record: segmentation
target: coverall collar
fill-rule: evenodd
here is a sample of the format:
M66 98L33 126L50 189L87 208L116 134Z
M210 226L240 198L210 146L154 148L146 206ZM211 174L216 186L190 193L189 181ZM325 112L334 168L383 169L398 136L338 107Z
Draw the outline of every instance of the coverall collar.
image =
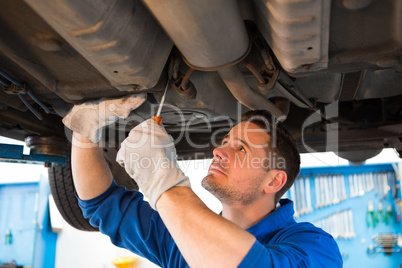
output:
M246 230L255 236L260 243L268 234L273 233L283 228L290 220L294 221L293 218L294 211L293 206L293 202L288 199L280 199L280 207L271 213L266 216L251 227Z

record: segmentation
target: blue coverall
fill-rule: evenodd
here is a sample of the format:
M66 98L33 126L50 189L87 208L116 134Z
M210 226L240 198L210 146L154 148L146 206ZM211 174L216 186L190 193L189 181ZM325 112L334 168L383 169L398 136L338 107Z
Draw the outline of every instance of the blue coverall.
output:
M165 226L158 212L153 210L147 202L143 200L143 195L137 191L129 191L113 182L109 189L101 195L91 200L77 200L83 212L85 218L89 218L92 225L98 227L102 233L107 235L116 246L122 247L148 259L161 267L188 267L188 266L169 232ZM320 229L309 223L296 223L293 217L293 202L283 198L280 202L280 207L246 230L255 236L257 240L239 266L247 268L254 267L342 267L342 260L338 246L332 236Z

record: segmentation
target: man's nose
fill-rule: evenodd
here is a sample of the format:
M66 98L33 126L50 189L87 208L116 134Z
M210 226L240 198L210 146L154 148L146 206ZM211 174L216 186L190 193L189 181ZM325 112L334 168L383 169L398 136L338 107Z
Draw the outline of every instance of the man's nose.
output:
M226 158L226 154L224 150L224 146L220 146L218 147L213 150L213 154L214 158L218 159L216 160L221 160L225 158Z

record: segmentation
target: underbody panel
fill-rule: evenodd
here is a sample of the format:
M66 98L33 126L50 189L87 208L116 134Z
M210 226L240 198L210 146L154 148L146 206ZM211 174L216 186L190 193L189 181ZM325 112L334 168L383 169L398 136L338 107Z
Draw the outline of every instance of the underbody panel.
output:
M169 83L165 107L162 113L166 129L176 138L179 158L200 158L209 157L224 135L239 119L241 113L250 109L267 109L290 130L297 142L300 152L331 151L360 153L388 148L402 149L402 2L397 0L376 0L366 1L344 0L298 1L269 0L181 1L137 1L18 0L0 2L0 70L11 77L0 76L0 135L21 139L31 135L67 137L61 119L74 105L89 100L120 97L130 94L147 92L147 102L131 115L130 120L110 127L109 133L120 130L119 141L134 126L155 113L165 85Z

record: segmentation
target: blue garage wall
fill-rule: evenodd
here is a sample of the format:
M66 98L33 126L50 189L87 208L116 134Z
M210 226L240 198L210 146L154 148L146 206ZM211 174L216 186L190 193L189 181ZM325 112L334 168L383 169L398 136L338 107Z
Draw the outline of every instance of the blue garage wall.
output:
M37 223L38 221L35 243L35 251L33 263L33 268L38 268L40 267L53 268L55 265L56 247L57 237L57 233L52 232L50 220L49 205L49 199L50 189L48 179L42 176L39 187L39 199L38 206Z
M30 266L34 268L52 268L55 264L55 255L57 234L52 232L49 217L49 197L50 190L47 177L42 176L40 182L17 184L0 184L0 264L9 262L13 260L19 265ZM10 229L12 236L12 244L5 244L6 233Z
M1 238L0 249L0 263L7 262L14 260L19 264L24 265L32 265L34 246L33 242L35 237L36 227L35 223L36 217L35 204L36 206L39 191L39 187L38 183L32 183L28 184L0 185L0 234ZM12 235L12 244L8 245L5 244L5 238L7 230L10 230Z
M402 234L402 223L393 221L395 219L389 219L387 225L380 216L378 224L374 227L372 223L367 224L367 219L368 203L373 201L375 213L378 213L378 204L382 201L384 212L389 204L395 214L397 209L394 194L396 192L399 199L401 198L400 190L392 192L398 189L391 184L395 179L394 167L390 164L380 164L382 165L348 166L328 168L307 168L302 170L298 178L299 182L308 179L310 184L311 200L313 211L300 216L296 219L299 223L305 221L315 223L319 223L335 214L350 210L353 216L353 225L355 237L347 239L341 238L336 239L339 247L344 259L344 267L348 268L357 267L399 267L402 263L402 252L396 252L389 256L381 253L368 254L367 248L371 245L376 245L373 236L379 234ZM345 182L346 194L347 198L339 203L320 208L316 208L316 199L315 188L316 178L320 176L326 176L328 177L334 174L342 175ZM389 191L385 196L380 194L382 189L378 189L377 183L374 188L366 192L361 196L351 197L352 191L351 192L350 176L355 174L365 174L366 176L370 174L387 174L388 178ZM294 189L292 195L290 190L288 196L295 195ZM400 250L398 246L393 249ZM401 182L396 182L399 187ZM343 221L337 221L338 224Z

